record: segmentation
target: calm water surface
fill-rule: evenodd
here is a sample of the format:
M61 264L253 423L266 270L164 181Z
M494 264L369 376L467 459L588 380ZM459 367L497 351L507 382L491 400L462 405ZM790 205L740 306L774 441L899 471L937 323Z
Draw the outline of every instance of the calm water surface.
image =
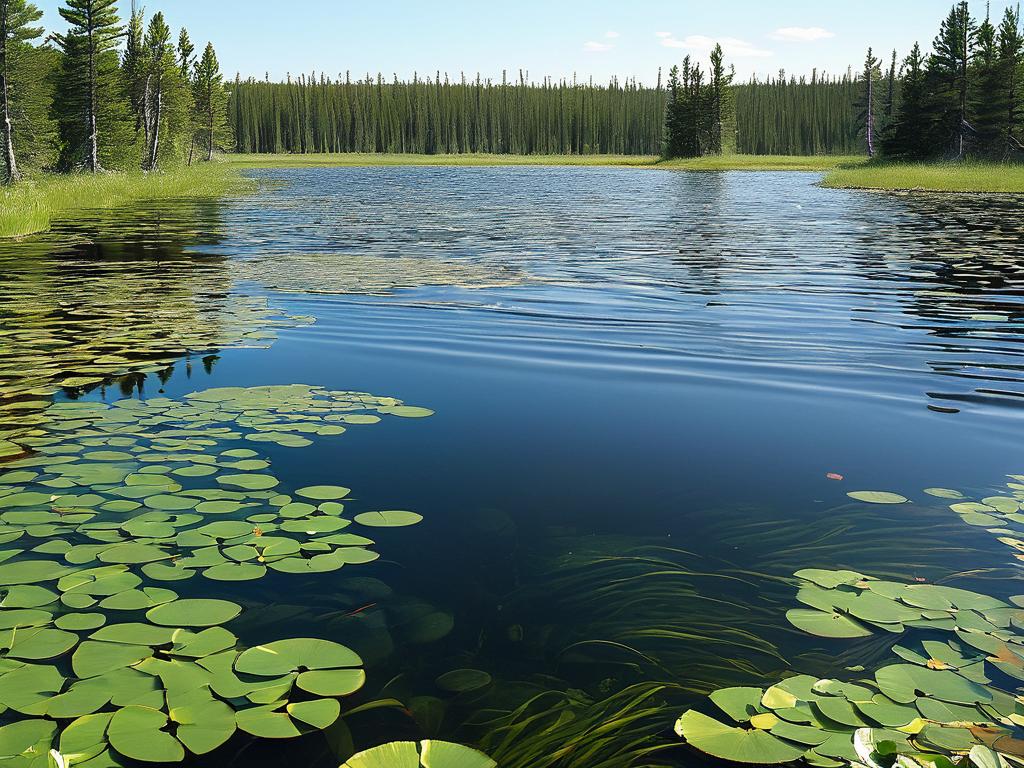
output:
M126 384L135 396L172 398L206 387L301 383L387 395L437 411L432 418L386 421L300 450L270 447L275 473L294 488L323 482L351 487L364 509L416 509L426 520L378 536L384 558L358 574L382 579L394 593L362 600L346 623L325 623L326 602L349 571L299 583L282 576L214 590L222 596L262 601L235 629L242 639L295 636L299 630L354 645L372 660L365 698L437 696L443 719L397 713L357 715L350 722L355 744L367 746L395 736L437 735L495 746L482 723L549 687L595 706L625 685L668 679L682 688L666 702L663 732L691 697L723 683L759 684L787 668L833 673L845 664L865 663L886 646L884 638L859 645L861 662L838 655L851 645L810 640L786 629L792 589L773 580L806 565L939 580L1002 595L1017 594L1008 551L984 531L965 526L940 500L921 494L935 485L988 495L1024 469L1024 219L1014 198L911 197L823 190L805 173L716 173L714 175L624 169L374 168L258 172L262 192L219 205L140 208L115 223L102 219L61 223L55 235L4 249L8 286L25 279L26 264L71 264L72 273L130 282L134 270L159 271L170 265L214 276L223 289L197 288L215 318L217 304L265 296L271 306L317 322L281 330L269 349L221 349L205 366L178 364L164 382L153 376ZM613 575L569 579L593 557L655 552L689 571L711 574L694 589L652 594ZM460 666L486 670L495 680L489 691L469 698L441 694L432 680ZM428 609L454 616L454 631L431 643L409 640L401 628ZM895 508L850 503L849 490L890 490L912 499ZM721 647L722 634L740 626L778 649L777 655L751 643ZM638 629L674 625L706 638L643 640ZM307 737L303 759L337 765L321 736ZM585 640L628 640L660 665ZM296 745L254 746L246 753L270 764ZM387 281L370 275L381 257L402 265ZM83 302L88 283L63 287L62 301ZM665 752L665 764L692 765L691 752ZM86 393L87 400L122 396L115 386ZM714 576L739 569L752 575L742 584ZM390 630L393 649L365 626ZM425 276L418 263L444 266ZM713 610L693 595L715 596Z

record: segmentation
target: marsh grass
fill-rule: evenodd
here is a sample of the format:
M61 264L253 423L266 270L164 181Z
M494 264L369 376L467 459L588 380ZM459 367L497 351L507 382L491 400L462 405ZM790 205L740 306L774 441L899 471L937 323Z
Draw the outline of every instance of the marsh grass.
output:
M228 163L243 168L289 168L403 166L450 166L473 167L516 166L630 167L667 169L723 171L730 170L780 170L821 171L863 162L860 158L843 156L769 156L735 155L663 161L656 156L616 155L507 155L485 154L438 154L434 155L344 153L340 154L243 154L228 156Z
M139 200L196 198L213 198L251 188L253 182L242 177L236 169L223 164L212 164L157 173L105 173L94 176L84 174L62 175L42 175L24 181L10 188L0 188L0 238L15 238L46 231L54 219L72 214L78 210L114 208Z
M895 191L924 191L962 193L1024 193L1024 164L978 163L942 163L936 164L872 163L853 167L840 167L829 172L821 184L825 187Z

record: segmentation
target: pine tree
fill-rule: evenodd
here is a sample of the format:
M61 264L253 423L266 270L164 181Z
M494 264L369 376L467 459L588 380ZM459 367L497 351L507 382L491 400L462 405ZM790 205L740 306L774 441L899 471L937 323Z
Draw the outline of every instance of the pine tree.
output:
M177 48L179 67L182 77L186 81L190 79L196 61L195 56L195 48L190 39L189 33L186 28L181 28L179 35Z
M148 148L149 144L148 136L149 122L145 114L146 83L147 79L145 57L143 49L144 33L144 13L132 1L130 20L127 29L125 50L122 61L123 84L134 121L136 138L143 131L143 148Z
M180 73L171 40L171 33L162 13L158 12L151 19L147 29L143 44L146 72L145 106L144 113L147 117L149 141L146 164L147 170L154 171L158 169L160 156L162 134L167 116L167 97L173 86L175 77Z
M41 27L30 26L43 17L39 9L23 0L0 0L0 111L3 122L2 131L4 166L4 183L12 184L21 178L16 158L12 114L10 75L20 48L25 46L28 41L40 37L43 32Z
M883 147L884 154L895 159L922 160L934 151L929 140L930 117L928 113L929 103L924 57L919 44L916 42L910 53L903 63L903 77L900 101L895 114L894 124Z
M708 119L708 153L718 155L735 151L735 107L731 87L734 76L734 70L726 72L724 64L724 54L720 44L716 44L710 55L709 83L707 97Z
M208 43L201 58L195 69L194 92L194 100L202 142L207 151L206 161L212 161L215 149L228 147L231 143L231 129L228 123L228 96L224 87L223 78L213 45Z
M65 34L55 34L51 37L63 52L65 58L62 77L65 85L65 97L59 105L65 116L65 125L76 116L84 120L84 134L77 135L77 131L65 131L72 145L69 150L72 155L84 155L85 165L90 172L97 173L101 170L100 153L100 132L101 114L108 100L114 98L119 73L115 48L118 41L124 34L116 8L116 0L66 0L66 6L58 9L61 16L70 26ZM84 149L73 145L81 143L84 137Z
M994 97L1004 112L1000 124L1000 132L998 148L1005 157L1012 153L1024 153L1024 88L1024 31L1021 26L1021 15L1019 7L1013 8L1008 7L1005 11L998 32L998 65L1000 73L998 90Z
M864 65L862 87L862 92L860 104L861 110L859 120L863 128L868 156L874 158L876 151L876 121L878 113L878 102L879 96L878 83L881 78L881 73L879 69L879 61L873 54L873 50L869 46Z
M668 86L668 98L665 117L666 124L665 131L665 146L662 154L667 160L682 156L682 125L680 120L681 98L682 88L679 76L679 66L673 65L669 71Z
M975 48L972 58L972 80L975 85L970 100L972 119L972 125L978 144L978 155L989 156L1002 153L1002 148L998 148L1005 111L1001 97L1004 90L1000 87L1003 74L1000 64L996 38L996 31L987 13L985 20L978 28L975 40Z
M967 1L963 0L952 7L933 44L933 52L928 63L929 89L931 98L930 109L934 126L934 140L938 146L951 146L953 152L957 158L963 158L967 150L967 138L972 129L969 122L970 63L977 27L970 13Z

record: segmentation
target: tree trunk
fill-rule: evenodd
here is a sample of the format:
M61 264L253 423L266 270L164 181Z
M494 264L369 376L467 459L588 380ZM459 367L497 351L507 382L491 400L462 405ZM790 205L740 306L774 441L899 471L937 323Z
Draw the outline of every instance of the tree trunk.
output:
M150 93L151 75L146 75L142 97L142 118L144 133L144 152L145 158L143 162L143 166L148 165L149 159L151 127L150 98Z
M94 31L92 27L92 21L90 17L88 38L89 52L89 104L87 118L87 129L89 137L88 157L87 164L90 171L95 174L99 172L100 166L98 155L97 112L97 78L95 54Z
M7 37L6 3L3 11L4 16L0 25L0 96L3 124L3 145L6 168L5 183L9 185L14 183L21 179L17 166L13 143L13 130L10 115L10 109L8 91L8 84Z
M867 149L869 158L875 157L874 134L874 83L870 69L867 74L868 85L867 98L867 124L866 128L867 140Z
M152 130L152 140L150 152L148 170L155 171L158 169L158 158L160 135L160 127L162 116L162 77L158 74L156 85L156 93L153 129Z
M214 124L215 120L212 88L212 84L208 89L208 102L209 107L208 124L208 150L207 161L210 162L213 160L214 148Z

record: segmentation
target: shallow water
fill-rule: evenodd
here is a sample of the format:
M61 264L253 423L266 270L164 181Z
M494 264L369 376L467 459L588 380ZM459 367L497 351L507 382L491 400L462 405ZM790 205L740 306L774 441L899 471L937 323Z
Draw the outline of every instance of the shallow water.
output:
M387 420L297 450L267 445L275 476L291 489L325 483L352 487L355 509L415 509L425 521L376 536L382 560L358 567L358 575L379 578L395 590L390 596L359 601L356 613L327 621L330 600L351 567L307 581L276 573L255 583L190 585L190 591L246 602L248 614L229 625L244 643L304 634L349 643L371 657L378 637L356 623L385 627L395 643L371 660L362 700L438 696L446 714L440 723L390 710L357 715L349 723L357 747L395 738L439 735L494 747L480 724L528 698L524 691L561 688L598 702L630 683L667 679L682 687L667 699L651 739L659 739L691 698L719 684L761 684L786 668L833 674L845 664L868 662L885 640L857 645L863 662L846 657L850 644L808 639L786 628L793 589L773 580L806 566L853 568L876 576L937 580L1005 597L1017 593L1009 551L983 530L964 525L943 501L920 492L938 485L988 497L1024 468L1024 224L1018 199L900 196L824 190L806 173L674 173L632 169L380 168L258 171L259 194L223 203L142 208L60 223L53 234L0 248L0 298L43 296L69 339L82 332L78 317L130 337L156 308L189 305L189 312L171 312L165 353L184 334L193 359L161 373L62 392L57 397L112 401L126 393L172 399L203 388L302 383L402 399L434 410L432 418ZM652 594L649 604L640 583L567 578L592 555L621 556L643 550L679 563L691 588ZM300 754L310 764L337 765L337 756L317 733L295 742L248 746L238 738L203 760L228 761L245 747L246 760L270 762ZM468 667L487 671L495 682L484 693L451 697L433 683L441 672ZM265 330L272 317L316 318L284 321L268 348L237 348L211 329ZM431 643L409 640L409 619L430 611L451 614L455 629ZM871 489L903 493L912 503L891 508L850 502L846 492ZM642 639L634 631L675 621L705 638ZM0 306L0 342L31 356L38 336L21 340ZM661 664L584 641L622 639ZM722 648L718 643L734 627L767 642ZM663 760L672 765L692 764L693 754L666 751Z

